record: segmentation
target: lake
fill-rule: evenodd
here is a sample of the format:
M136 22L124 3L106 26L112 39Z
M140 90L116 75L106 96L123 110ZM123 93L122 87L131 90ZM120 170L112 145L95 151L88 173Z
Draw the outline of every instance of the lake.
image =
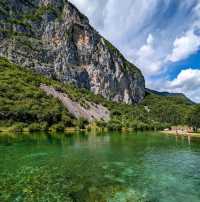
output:
M0 202L66 202L70 201L79 202L187 202L200 202L200 139L190 139L181 137L169 136L157 133L131 133L127 134L113 133L100 134L92 133L78 133L71 135L57 134L52 135L46 134L39 134L10 136L4 135L0 135Z

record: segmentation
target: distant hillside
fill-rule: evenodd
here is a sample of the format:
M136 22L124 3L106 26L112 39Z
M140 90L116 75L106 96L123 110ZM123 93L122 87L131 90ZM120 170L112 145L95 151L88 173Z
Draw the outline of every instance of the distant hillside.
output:
M178 98L182 99L187 103L191 104L195 104L195 103L182 93L176 93L162 92L157 91L146 88L146 90L145 88L146 93L150 93L161 96L170 97L180 97Z

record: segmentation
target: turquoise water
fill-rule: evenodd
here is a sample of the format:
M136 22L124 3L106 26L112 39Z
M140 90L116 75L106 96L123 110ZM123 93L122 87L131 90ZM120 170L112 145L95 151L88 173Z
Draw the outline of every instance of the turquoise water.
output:
M0 202L61 202L75 201L76 202L183 202L200 202L200 140L169 136L162 135L155 133L121 134L117 133L103 134L91 134L83 133L81 134L70 135L58 134L53 136L44 134L26 135L20 135L16 138L6 136L0 137Z

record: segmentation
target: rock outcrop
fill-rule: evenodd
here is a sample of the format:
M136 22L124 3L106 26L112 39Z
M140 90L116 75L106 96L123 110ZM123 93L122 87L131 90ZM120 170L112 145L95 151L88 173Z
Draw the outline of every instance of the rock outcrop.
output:
M123 102L131 104L140 102L144 98L145 92L145 83L144 78L139 69L125 59L119 51L114 47L96 31L90 25L88 19L76 9L76 7L66 0L1 0L0 5L0 56L6 57L13 62L28 68L31 68L42 74L65 83L71 83L81 88L86 88L97 94L99 94L108 99L119 102Z

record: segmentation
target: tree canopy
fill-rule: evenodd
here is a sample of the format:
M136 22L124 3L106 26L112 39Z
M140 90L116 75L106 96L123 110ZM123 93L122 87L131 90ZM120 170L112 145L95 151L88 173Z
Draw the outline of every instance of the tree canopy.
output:
M196 133L197 131L200 127L200 105L196 105L189 115L188 118L188 125L194 128L193 129Z

